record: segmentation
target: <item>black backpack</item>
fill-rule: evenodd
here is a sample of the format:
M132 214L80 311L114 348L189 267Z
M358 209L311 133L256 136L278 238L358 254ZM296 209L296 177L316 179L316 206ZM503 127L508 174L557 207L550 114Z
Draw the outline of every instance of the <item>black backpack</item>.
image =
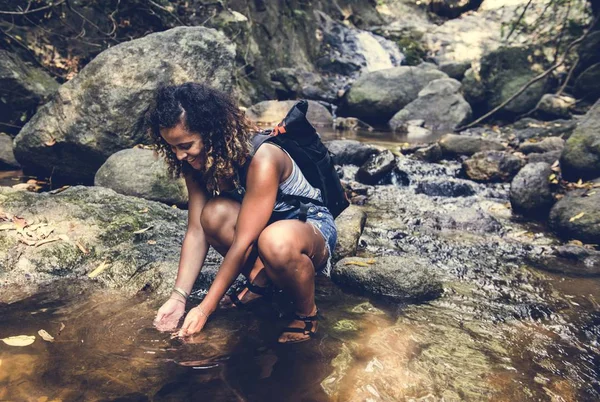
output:
M310 184L320 190L324 202L300 196L295 196L279 193L277 199L291 204L300 209L300 219L306 222L307 209L306 204L310 203L328 208L334 218L350 205L332 161L331 154L321 141L319 134L307 119L308 102L300 99L290 110L284 119L274 129L258 133L252 138L254 154L263 143L270 142L279 146L285 150L296 163Z

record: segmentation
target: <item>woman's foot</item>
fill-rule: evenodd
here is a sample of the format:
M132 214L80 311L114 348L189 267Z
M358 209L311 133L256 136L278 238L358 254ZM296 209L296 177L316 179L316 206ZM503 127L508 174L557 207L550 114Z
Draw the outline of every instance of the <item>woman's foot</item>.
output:
M221 303L222 307L235 307L242 308L259 299L266 297L270 297L273 293L273 288L266 277L267 276L258 275L253 282L247 280L246 284L240 288L235 289L230 293L224 297Z
M318 310L315 306L309 315L300 314L296 313L293 321L284 329L278 339L278 343L298 343L310 340L316 333L318 326L317 319L318 321Z

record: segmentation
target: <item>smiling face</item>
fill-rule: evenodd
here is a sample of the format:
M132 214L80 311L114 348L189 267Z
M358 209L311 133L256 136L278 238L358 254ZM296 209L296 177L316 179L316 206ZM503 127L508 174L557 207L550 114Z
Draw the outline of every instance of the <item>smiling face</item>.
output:
M180 123L171 128L161 128L160 133L164 140L170 145L171 149L179 161L186 161L193 168L197 170L201 169L202 163L202 155L203 143L200 134L191 132L185 128L184 124Z

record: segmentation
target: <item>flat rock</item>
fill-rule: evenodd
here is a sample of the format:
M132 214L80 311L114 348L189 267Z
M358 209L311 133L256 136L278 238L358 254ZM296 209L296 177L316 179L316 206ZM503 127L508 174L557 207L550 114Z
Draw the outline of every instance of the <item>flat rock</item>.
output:
M462 197L471 196L476 193L472 182L465 180L450 178L446 178L442 179L427 179L419 181L415 189L416 193L429 195L429 196L452 197Z
M600 191L596 188L594 189L587 189L575 190L568 193L551 208L549 222L554 231L560 236L566 239L575 239L583 242L595 244L600 244L600 201ZM598 179L595 184L600 184Z
M561 151L564 147L565 142L562 138L558 137L548 137L538 141L526 141L519 145L518 150L524 154L539 153L543 153L555 151Z
M463 167L467 176L474 181L487 182L510 181L521 168L524 164L524 160L508 152L498 151L483 151L475 154L469 159L463 162Z
M463 155L470 156L478 152L493 150L500 151L505 149L504 145L498 142L477 137L454 134L445 134L438 142L445 157L451 157L451 158Z

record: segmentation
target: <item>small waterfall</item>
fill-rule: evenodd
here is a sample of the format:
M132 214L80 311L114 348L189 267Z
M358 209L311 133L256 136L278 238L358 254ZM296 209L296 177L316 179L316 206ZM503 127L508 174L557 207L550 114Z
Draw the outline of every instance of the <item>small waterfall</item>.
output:
M370 72L394 67L388 50L384 48L374 36L374 35L368 32L363 31L356 34L358 51L364 56L366 63L366 71Z

